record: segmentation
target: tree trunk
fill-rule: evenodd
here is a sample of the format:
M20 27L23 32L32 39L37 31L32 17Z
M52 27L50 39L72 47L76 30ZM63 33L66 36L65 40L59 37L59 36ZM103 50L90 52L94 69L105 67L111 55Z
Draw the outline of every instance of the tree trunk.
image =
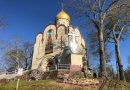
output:
M107 76L106 69L106 65L105 54L104 45L103 32L102 30L99 30L99 36L98 34L99 38L99 47L100 61L100 73L101 77L105 77L104 76L106 77Z
M119 70L117 62L117 57L116 59L116 64L117 76L118 81L119 79ZM116 51L115 54L116 56Z
M89 66L89 58L87 46L86 45L86 50L85 48L86 53L87 65L88 68Z
M25 62L25 70L28 70L28 59L26 57Z
M115 43L115 47L116 57L116 61L118 66L119 74L119 78L120 80L124 80L123 69L123 65L121 64L121 60L119 47L119 40L116 40Z
M103 23L102 12L100 12L100 20L98 33L99 41L99 48L100 62L100 73L101 77L106 77L107 75L106 69L106 65L105 52L104 40L103 31Z

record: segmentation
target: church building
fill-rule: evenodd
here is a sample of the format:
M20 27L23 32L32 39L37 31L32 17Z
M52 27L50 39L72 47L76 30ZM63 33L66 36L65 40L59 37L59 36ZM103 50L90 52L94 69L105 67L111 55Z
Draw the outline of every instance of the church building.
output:
M85 42L82 36L81 35L80 30L77 28L73 28L71 24L70 25L71 20L69 15L62 9L56 16L55 19L55 23L51 24L50 24L44 28L43 32L39 33L36 37L34 45L34 50L33 54L32 65L31 69L39 69L45 71L56 69L65 69L69 67L67 66L73 65L81 67L83 66L83 61L87 60L86 59Z

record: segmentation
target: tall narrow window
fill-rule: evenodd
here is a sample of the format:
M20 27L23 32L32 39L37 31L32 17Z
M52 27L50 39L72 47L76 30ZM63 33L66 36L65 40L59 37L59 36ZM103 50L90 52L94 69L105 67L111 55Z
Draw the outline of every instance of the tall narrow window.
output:
M53 53L53 42L54 34L53 30L49 30L46 34L46 43L45 50L45 54Z

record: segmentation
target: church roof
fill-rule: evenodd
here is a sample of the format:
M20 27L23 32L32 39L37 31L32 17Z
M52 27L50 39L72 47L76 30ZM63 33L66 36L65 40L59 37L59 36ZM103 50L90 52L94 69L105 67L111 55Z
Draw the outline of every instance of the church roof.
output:
M70 16L62 9L56 16L56 20L61 19L66 19L70 21Z

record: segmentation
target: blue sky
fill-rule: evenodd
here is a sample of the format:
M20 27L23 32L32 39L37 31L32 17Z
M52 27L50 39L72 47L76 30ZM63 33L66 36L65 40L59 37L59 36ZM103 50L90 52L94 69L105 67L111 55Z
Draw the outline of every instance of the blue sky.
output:
M54 22L56 14L61 10L61 3L65 0L0 0L0 17L3 17L5 22L8 24L6 27L2 28L4 30L0 31L0 40L4 40L5 41L10 42L12 37L15 36L19 38L24 41L29 41L33 43L34 43L35 38L38 33L43 31L46 26L50 22ZM125 68L127 67L127 59L129 54L130 56L130 38L127 38L125 41L121 42L120 46L122 62L123 63ZM86 39L85 35L87 31L88 30L90 29L88 27L86 31L86 29L80 28L81 29L81 33ZM78 22L75 23L75 21L71 15L70 15L72 20L71 23L76 25L79 26ZM111 63L115 65L114 59L114 55L113 54L112 62ZM110 48L113 50L113 49L112 45ZM92 59L91 62L93 62ZM114 50L113 53L114 54Z
M29 40L33 42L35 37L36 36L38 32L42 32L47 24L52 21L54 21L55 15L59 12L61 4L58 0L25 0L0 0L0 16L3 17L8 25L8 26L4 28L4 30L0 32L2 34L4 33L4 35L0 36L0 38L4 39L8 39L9 38L14 35L19 37L25 40ZM5 34L7 37L5 38Z

